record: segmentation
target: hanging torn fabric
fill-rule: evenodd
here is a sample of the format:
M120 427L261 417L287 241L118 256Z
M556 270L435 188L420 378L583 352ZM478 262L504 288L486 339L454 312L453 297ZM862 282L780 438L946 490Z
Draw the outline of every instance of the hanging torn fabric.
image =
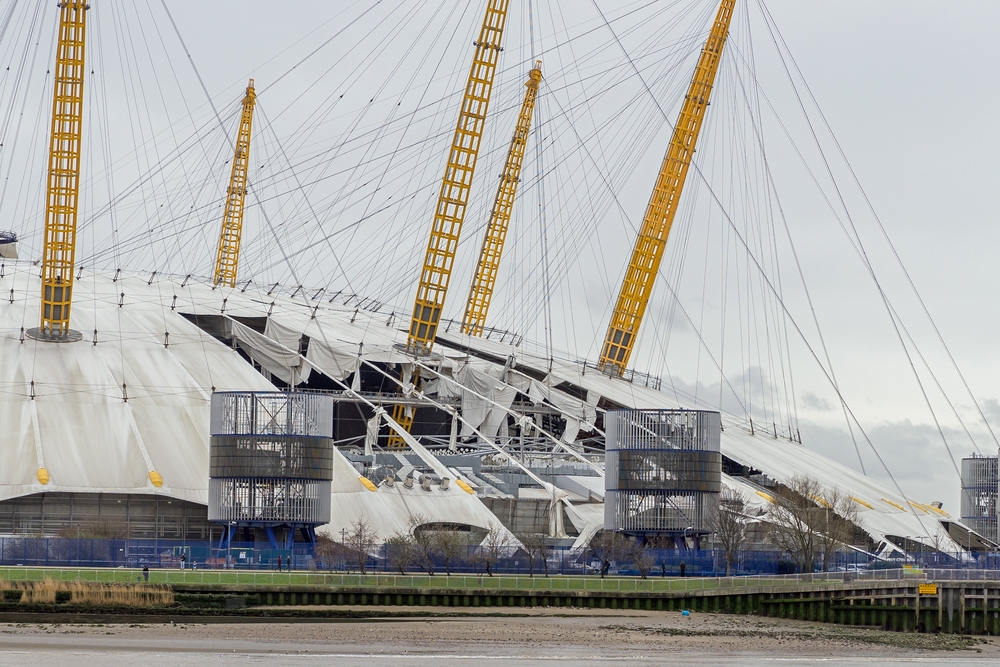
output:
M306 381L310 375L311 367L303 362L300 354L296 352L298 345L296 341L293 348L282 344L230 318L229 323L232 336L238 346L242 350L264 369L284 382L294 386Z

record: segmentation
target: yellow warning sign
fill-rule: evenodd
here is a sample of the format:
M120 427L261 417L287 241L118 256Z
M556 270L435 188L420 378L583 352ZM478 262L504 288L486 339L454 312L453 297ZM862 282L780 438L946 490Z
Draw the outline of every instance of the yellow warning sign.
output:
M935 595L938 593L937 584L919 584L919 595Z

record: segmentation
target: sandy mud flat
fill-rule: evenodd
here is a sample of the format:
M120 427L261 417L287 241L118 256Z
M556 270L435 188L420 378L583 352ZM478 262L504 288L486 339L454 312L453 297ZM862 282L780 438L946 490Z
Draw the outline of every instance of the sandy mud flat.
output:
M533 610L507 615L480 613L467 616L436 616L427 608L428 616L356 621L281 623L66 624L0 624L0 664L7 666L34 665L40 667L86 664L188 667L211 659L213 664L334 665L404 665L478 663L501 666L571 662L577 667L624 661L634 665L680 664L697 665L843 665L910 663L925 665L995 664L1000 657L1000 642L993 638L910 634L745 616L696 614L686 617L677 612L604 611L600 612Z

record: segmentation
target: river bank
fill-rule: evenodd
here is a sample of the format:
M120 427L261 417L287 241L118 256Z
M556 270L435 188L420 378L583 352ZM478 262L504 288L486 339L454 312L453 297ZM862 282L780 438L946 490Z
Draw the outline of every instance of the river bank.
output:
M715 614L684 615L674 612L555 610L524 610L512 615L418 616L372 619L341 619L324 622L220 623L34 624L0 624L0 663L7 665L62 665L72 652L74 662L100 659L102 665L133 664L140 659L147 667L192 665L207 657L258 661L272 655L271 664L332 665L364 663L369 667L436 660L445 663L479 657L494 665L549 664L553 661L572 660L580 666L608 661L629 660L636 665L673 664L683 655L683 664L720 665L739 657L742 665L766 664L777 659L805 664L832 660L842 665L917 661L924 665L984 663L1000 659L1000 642L991 638L894 632L779 619Z

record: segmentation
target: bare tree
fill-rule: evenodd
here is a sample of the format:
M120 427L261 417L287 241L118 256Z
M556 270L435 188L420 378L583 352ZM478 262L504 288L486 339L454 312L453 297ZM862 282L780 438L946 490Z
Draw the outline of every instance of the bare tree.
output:
M434 559L438 556L438 546L433 531L422 527L428 522L422 515L416 514L410 517L410 528L412 536L413 562L430 575L435 575Z
M495 523L491 523L485 537L476 553L486 572L489 576L493 576L493 570L499 559L505 555L511 546L510 539L510 534L501 524Z
M365 574L368 556L377 544L378 537L377 532L362 515L351 524L351 529L346 535L346 546L355 558L361 574Z
M838 546L849 543L854 533L857 516L857 507L855 501L837 490L827 490L815 479L798 475L791 479L769 502L769 520L771 524L771 536L777 546L788 553L802 572L813 572L817 553L822 552L823 568L827 568Z
M719 506L710 520L710 525L718 541L722 546L725 553L726 565L725 576L730 576L732 567L748 538L745 513L747 502L746 498L740 490L724 487L720 496Z
M415 549L414 540L411 535L397 533L386 540L386 557L389 565L393 570L397 570L401 574L406 574L406 570L413 562L415 558Z
M823 570L828 572L830 564L838 549L843 546L851 543L857 531L858 505L851 497L835 488L820 495L816 500L822 507L824 515L822 528L820 532L820 546L822 550Z
M517 533L517 539L521 544L521 550L528 559L528 576L531 577L535 576L535 560L544 559L542 552L545 547L544 538L546 536L541 533Z
M315 554L318 559L325 564L328 569L331 573L338 562L343 562L349 558L353 560L353 553L349 553L348 548L344 545L337 542L327 535L317 532L316 539Z
M642 579L647 579L649 573L656 562L651 549L644 541L637 539L630 546L628 554L629 559L639 572Z
M551 554L551 548L547 542L547 536L543 533L524 533L517 536L522 545L522 549L528 559L529 571L529 576L533 576L535 562L539 561L543 564L545 576L549 576L548 563L548 558Z
M447 575L451 575L453 564L462 557L468 554L470 543L470 536L468 532L449 529L445 529L436 532L433 537L437 552L443 559Z
M606 575L612 563L623 560L628 553L629 545L628 540L620 533L609 531L601 531L590 541L590 548L594 556L601 564L601 578Z

